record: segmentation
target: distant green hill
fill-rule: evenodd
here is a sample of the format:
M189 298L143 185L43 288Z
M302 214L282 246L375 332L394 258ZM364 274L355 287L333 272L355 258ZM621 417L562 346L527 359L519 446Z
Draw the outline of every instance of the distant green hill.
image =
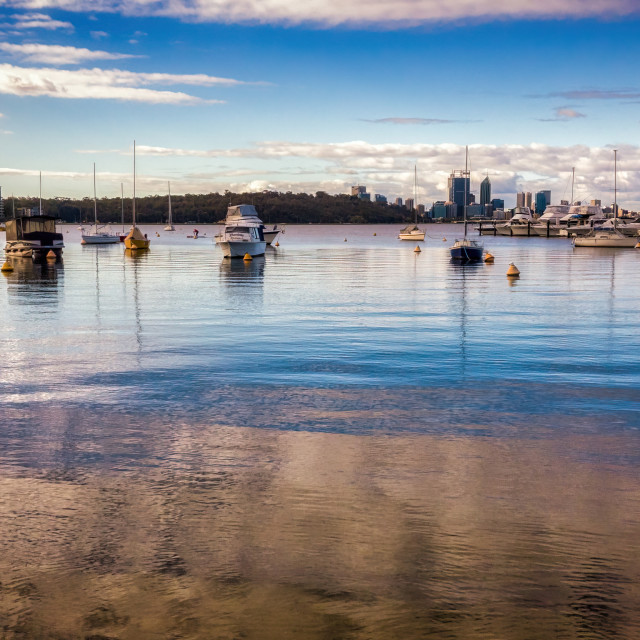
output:
M223 220L229 204L253 204L265 224L280 223L404 223L412 221L412 213L403 207L370 202L346 195L331 195L321 192L315 194L267 192L238 194L227 192L223 193L171 195L173 220L176 224L191 222L199 224L214 223ZM94 216L92 199L66 200L57 198L42 201L43 212L70 223L92 222ZM167 196L136 197L136 219L141 224L164 223L168 215ZM101 222L119 224L121 219L121 198L100 198L98 202L98 217ZM15 209L40 206L38 198L25 198L15 197ZM131 198L124 200L125 224L131 221ZM11 197L4 200L5 214L10 218L14 203Z

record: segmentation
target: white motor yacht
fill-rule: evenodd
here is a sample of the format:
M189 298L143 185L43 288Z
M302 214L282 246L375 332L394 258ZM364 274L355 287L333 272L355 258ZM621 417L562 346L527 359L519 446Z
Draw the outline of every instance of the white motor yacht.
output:
M562 229L567 227L561 221L569 212L570 205L551 205L547 207L542 215L531 227L532 232L539 236L548 237L559 237Z
M570 207L569 212L561 221L563 228L561 235L574 236L580 236L588 234L593 231L594 225L598 225L604 223L607 219L603 213L601 206L591 204L587 205L583 204L577 204Z
M253 257L265 254L266 244L263 232L264 226L253 205L242 204L228 207L223 232L215 236L215 241L222 249L224 257L235 258L242 258L247 254Z
M532 228L535 221L529 207L515 207L514 214L509 220L502 224L496 224L496 234L508 236L528 236L533 234Z

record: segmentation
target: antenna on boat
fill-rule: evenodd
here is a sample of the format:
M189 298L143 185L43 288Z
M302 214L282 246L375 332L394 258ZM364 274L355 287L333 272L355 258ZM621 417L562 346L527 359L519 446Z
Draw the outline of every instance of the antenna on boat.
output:
M574 189L575 171L575 167L572 167L572 180L571 199L571 205L575 204L574 203Z
M617 149L614 149L614 221L617 221L618 214L617 205Z

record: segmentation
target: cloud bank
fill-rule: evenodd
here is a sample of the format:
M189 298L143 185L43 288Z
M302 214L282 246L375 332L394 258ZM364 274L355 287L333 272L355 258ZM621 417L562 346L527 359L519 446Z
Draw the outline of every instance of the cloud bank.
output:
M156 85L187 85L204 87L219 86L230 86L245 84L235 79L213 77L202 74L183 75L159 73L137 73L123 70L81 69L72 71L50 68L29 68L19 67L8 64L0 64L0 93L18 96L45 96L66 99L103 99L160 104L187 105L224 102L219 100L208 100L181 92L151 89L145 87Z
M535 2L528 0L421 0L341 0L310 0L303 2L296 0L193 0L8 0L8 6L30 10L59 9L82 12L108 12L139 16L162 16L191 21L230 23L282 24L288 25L311 24L326 27L341 25L372 25L390 28L437 22L466 21L488 21L498 19L553 19L599 17L618 17L640 14L637 0L539 0Z
M38 62L53 65L71 65L100 60L115 60L138 57L130 54L113 53L70 46L35 44L15 44L0 42L0 50L28 62Z

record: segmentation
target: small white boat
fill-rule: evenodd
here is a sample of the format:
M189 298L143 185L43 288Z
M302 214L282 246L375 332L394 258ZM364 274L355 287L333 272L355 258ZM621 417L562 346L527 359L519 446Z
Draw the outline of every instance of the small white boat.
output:
M417 225L417 168L414 164L414 202L413 206L414 216L414 222L401 230L398 235L398 239L402 240L417 241L424 241L425 235L425 231L421 230Z
M569 205L549 205L545 210L542 216L536 220L534 224L530 228L535 235L545 237L560 237L562 229L566 229L566 223L561 222L569 211Z
M228 207L223 232L215 236L215 241L222 249L224 257L235 258L242 258L247 254L252 257L264 255L266 247L266 243L263 232L264 226L253 205L242 204Z
M575 247L628 248L634 248L640 239L638 236L629 236L625 235L618 230L617 211L617 150L614 150L614 212L615 218L608 221L598 228L594 228L591 233L583 236L578 236L573 239L573 243Z
M175 228L172 223L172 216L171 199L170 186L170 182L168 182L168 224L164 227L164 231L175 231Z
M272 243L279 234L285 234L285 229L284 225L279 226L275 224L272 229L269 230L265 227L263 230L263 234L265 241L267 245L271 245Z
M111 244L120 243L119 235L112 233L110 228L106 225L99 225L97 215L96 181L95 166L94 162L93 169L94 205L94 223L88 233L82 232L82 239L81 244Z

